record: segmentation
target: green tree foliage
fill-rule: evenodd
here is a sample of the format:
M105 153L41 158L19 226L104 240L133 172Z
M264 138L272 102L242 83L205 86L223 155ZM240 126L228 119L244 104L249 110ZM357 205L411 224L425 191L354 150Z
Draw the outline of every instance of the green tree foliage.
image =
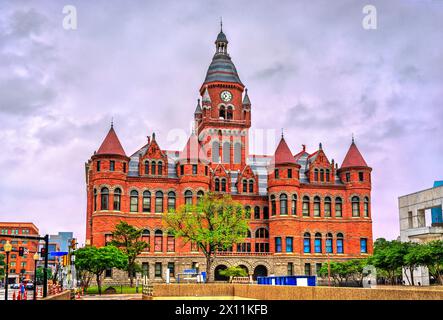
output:
M75 266L78 270L90 272L96 276L97 285L99 294L101 294L101 278L105 270L109 268L126 269L128 260L126 255L122 251L111 245L106 247L97 248L94 246L89 246L75 250Z
M130 286L133 287L133 275L135 272L140 270L140 266L136 262L137 257L145 248L149 246L145 241L140 241L141 236L143 231L142 229L138 229L131 225L123 221L121 221L115 228L112 234L113 238L110 244L120 249L126 255L128 260L127 265L127 271L129 272L130 282Z
M2 254L0 254L0 280L3 280L5 273L5 256Z
M401 245L401 242L397 241L388 241L383 238L378 238L374 243L374 253L370 260L371 264L372 264L379 270L383 271L391 281L391 283L394 283L394 279L401 276L401 271L403 264L403 260L405 253L405 247ZM379 275L381 273L378 271Z
M211 267L218 250L224 250L236 243L242 242L247 235L248 223L244 216L244 210L241 204L232 200L231 196L225 194L222 196L211 193L207 193L194 205L186 205L180 206L176 212L168 213L164 215L164 223L171 232L178 238L182 238L185 243L189 241L195 243L205 256L206 260L206 268L207 278L209 281L211 274Z
M248 275L245 269L242 268L237 266L238 267L230 267L224 270L219 270L219 274L222 276L229 277L244 277L248 276Z
M328 269L328 263L323 264L319 272L320 277L328 278L328 271L329 271L331 279L335 285L339 286L352 281L361 286L363 277L363 270L364 266L368 264L368 259L354 259L342 262L338 262L334 261L330 262L330 266Z
M38 284L39 284L43 283L44 279L44 267L38 267L36 271L36 280ZM47 279L51 279L52 275L52 270L49 268L47 268Z

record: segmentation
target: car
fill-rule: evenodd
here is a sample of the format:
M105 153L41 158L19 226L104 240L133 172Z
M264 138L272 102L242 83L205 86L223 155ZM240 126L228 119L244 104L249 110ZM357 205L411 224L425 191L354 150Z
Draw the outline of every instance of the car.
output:
M11 289L20 289L20 284L16 283L12 284L10 286Z
M25 285L25 289L28 290L33 290L34 288L34 284L30 282L29 282Z

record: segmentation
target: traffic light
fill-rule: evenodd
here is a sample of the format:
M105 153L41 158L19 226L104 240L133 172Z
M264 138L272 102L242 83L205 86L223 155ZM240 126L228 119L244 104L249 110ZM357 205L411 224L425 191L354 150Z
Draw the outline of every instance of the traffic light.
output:
M46 253L46 249L45 248L41 248L41 256L44 257L45 257Z
M76 250L76 240L74 237L71 241L71 248L74 250Z
M24 247L19 247L19 256L23 256L24 254Z

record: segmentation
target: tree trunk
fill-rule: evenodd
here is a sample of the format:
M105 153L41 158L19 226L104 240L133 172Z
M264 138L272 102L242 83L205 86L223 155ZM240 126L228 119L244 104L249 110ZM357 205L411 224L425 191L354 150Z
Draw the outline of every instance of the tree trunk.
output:
M130 284L131 289L133 286L133 267L130 265L128 269L129 272Z
M411 278L412 285L414 286L414 277L413 273L414 269L415 268L411 267L408 269L410 270Z
M101 278L99 273L98 275L97 273L96 278L98 288L98 292L100 296L101 294Z
M211 277L211 273L212 259L211 255L207 255L206 258L206 282L210 282Z

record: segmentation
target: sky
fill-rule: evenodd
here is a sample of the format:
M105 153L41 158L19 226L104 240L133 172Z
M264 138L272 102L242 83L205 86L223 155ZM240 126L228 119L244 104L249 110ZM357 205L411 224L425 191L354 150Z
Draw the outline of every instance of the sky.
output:
M398 196L432 187L434 181L443 178L443 1L341 1L274 1L266 0L244 1L108 1L48 1L0 0L0 221L30 221L35 223L42 234L73 230L80 243L84 243L86 224L86 200L85 163L99 147L109 129L111 120L127 154L131 155L147 142L146 136L154 132L162 150L181 150L186 142L176 137L178 132L189 132L200 88L215 50L214 42L220 28L219 21L223 16L223 29L229 41L229 52L252 101L252 132L274 132L277 143L282 127L287 143L295 155L306 144L308 153L316 151L320 141L328 158L341 164L350 145L352 134L368 165L372 167L372 210L374 238L396 239L399 234ZM368 30L362 27L363 6L374 5L377 11L377 28ZM64 5L73 5L78 13L76 30L63 28ZM274 150L257 150L255 145L251 152L272 154Z

